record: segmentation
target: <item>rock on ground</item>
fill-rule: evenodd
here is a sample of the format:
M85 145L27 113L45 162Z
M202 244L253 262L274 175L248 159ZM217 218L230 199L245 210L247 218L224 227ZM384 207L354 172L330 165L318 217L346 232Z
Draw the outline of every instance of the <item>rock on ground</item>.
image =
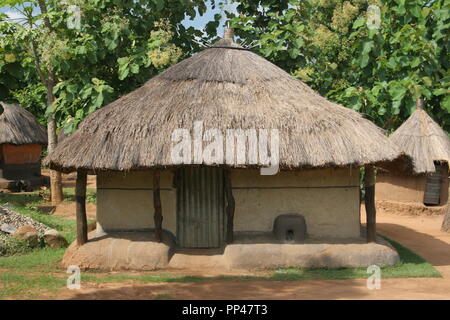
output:
M0 206L0 225L7 224L17 229L23 226L31 226L36 229L40 233L44 233L45 231L50 229L49 227L32 219L32 218L17 213L10 209L5 206Z
M59 248L66 247L68 244L67 240L56 230L52 229L51 230L47 230L44 234L44 238L45 242L49 247L54 248Z
M9 224L5 223L3 223L0 227L0 231L1 231L8 234L12 234L18 229L13 226Z
M30 226L24 226L20 228L15 232L14 232L13 236L17 239L25 241L32 247L37 247L39 244L39 235L36 229Z

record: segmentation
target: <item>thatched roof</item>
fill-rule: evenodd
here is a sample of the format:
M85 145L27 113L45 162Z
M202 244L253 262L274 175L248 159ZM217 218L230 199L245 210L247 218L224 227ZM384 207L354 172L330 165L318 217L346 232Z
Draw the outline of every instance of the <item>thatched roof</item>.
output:
M422 109L418 108L390 137L391 141L398 145L401 150L412 159L413 172L417 174L435 172L435 168L434 161L447 161L450 165L450 140L448 136L440 126Z
M0 144L8 144L19 145L36 144L47 145L47 135L46 128L40 124L30 112L19 106L7 104L3 102L0 102ZM4 113L1 113L2 109Z
M78 169L99 170L128 170L171 166L171 135L174 130L180 128L192 129L194 121L203 120L205 129L216 128L223 131L230 128L243 129L280 129L280 168L290 169L302 167L357 166L393 160L400 154L396 146L389 141L382 130L356 112L327 100L303 83L268 61L254 53L244 49L229 39L222 39L215 45L169 68L164 72L150 80L138 89L93 113L84 120L77 131L65 139L45 161L51 168L63 171L70 171Z

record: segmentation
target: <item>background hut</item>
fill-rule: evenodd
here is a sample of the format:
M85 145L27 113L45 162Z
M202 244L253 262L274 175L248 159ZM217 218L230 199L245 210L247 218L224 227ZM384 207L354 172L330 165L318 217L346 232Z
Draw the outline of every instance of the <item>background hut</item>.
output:
M2 102L0 105L0 188L9 189L16 189L21 187L30 188L41 185L43 181L41 174L41 156L42 146L47 145L47 136L45 127L39 124L31 113L17 105L10 105Z
M402 207L395 204L402 203L420 207L429 206L445 206L448 200L449 180L450 140L447 134L427 113L423 107L423 102L420 98L417 102L417 108L411 116L390 136L390 140L397 145L404 153L412 158L412 166L394 168L388 172L379 172L377 179L377 190L376 199L381 208L387 209L387 206L394 204L399 210ZM431 212L436 211L430 208Z
M360 167L366 166L367 194L373 193L374 177L372 165L393 160L401 154L379 128L353 110L330 102L315 92L305 84L256 54L241 47L230 38L226 38L207 49L171 67L136 90L87 117L76 132L66 138L45 160L51 168L65 172L78 171L77 190L79 226L78 243L83 245L87 241L84 204L86 171L97 174L97 232L111 233L120 231L155 230L156 240L161 240L162 230L173 235L179 248L217 248L236 241L258 242L258 237L275 237L282 242L299 242L309 238L360 239ZM203 121L204 130L214 129L224 133L229 129L249 130L254 129L279 129L280 174L262 177L258 169L267 165L259 160L255 163L211 163L203 159L191 165L173 163L171 156L173 145L171 138L175 130L185 128L192 134L195 121ZM369 220L369 241L375 241L375 219L373 210L368 210L371 214ZM203 141L203 147L209 144Z

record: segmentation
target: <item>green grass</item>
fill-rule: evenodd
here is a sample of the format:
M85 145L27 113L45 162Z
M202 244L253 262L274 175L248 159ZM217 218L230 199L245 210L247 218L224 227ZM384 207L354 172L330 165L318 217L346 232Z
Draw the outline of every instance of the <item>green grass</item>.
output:
M161 300L170 299L172 298L172 294L168 293L163 293L165 294L159 294L157 295L152 299L157 300Z
M51 294L65 287L68 274L58 265L66 249L39 248L24 254L7 257L0 257L0 299L7 297L32 298L45 293ZM115 273L88 271L81 274L81 284L86 283L164 283L168 282L193 283L222 280L245 281L257 280L276 281L289 281L323 279L329 280L367 278L369 274L365 268L330 269L323 268L287 268L274 271L265 276L232 276L206 277L164 273L145 272L137 274L125 273ZM0 204L9 203L16 212L29 216L61 232L69 242L75 240L76 221L62 219L61 217L44 214L37 210L37 205L45 202L36 192L30 194L0 194ZM381 278L406 278L423 277L432 278L441 277L440 273L430 264L421 257L405 247L389 239L387 239L398 252L400 256L400 262L397 266L381 268ZM169 298L171 294L163 294L154 298L157 299ZM64 191L70 197L73 193L73 189Z
M45 248L40 249L36 249L29 253L21 255L17 255L6 257L0 257L0 270L4 270L22 272L53 272L60 271L60 267L56 263L61 260L65 250L64 248L59 249Z
M49 198L49 189L44 191L35 191L27 193L0 193L0 204L9 203L13 206L18 208L22 207L27 208L34 208L38 205L46 203L40 193L41 192L45 197ZM70 202L75 200L75 188L64 188L63 190L65 202ZM87 191L87 201L89 202L96 203L96 189L88 188Z
M20 296L21 299L33 298L40 294L44 291L50 293L54 293L66 284L66 279L48 274L34 275L28 274L6 273L0 273L0 299L3 297L15 297Z
M32 298L39 294L46 292L52 293L65 286L67 275L62 272L58 264L64 253L65 249L35 248L24 254L17 254L6 257L0 257L0 299L7 297ZM29 194L0 194L0 205L8 203L15 212L28 216L57 230L70 242L75 239L75 233L76 223L72 220L66 220L60 217L43 214L36 209L36 205L45 202L36 192ZM58 272L62 276L57 276Z
M27 242L13 237L5 236L1 235L3 236L0 239L0 256L10 256L16 254L23 254L28 252L32 250L32 248Z
M63 192L64 194L64 201L66 202L70 202L75 201L75 189L73 188L64 188ZM90 188L88 188L86 192L86 200L87 202L96 203L96 189Z
M130 282L137 282L142 284L149 283L181 282L184 283L196 283L208 281L211 279L218 279L216 278L205 277L197 276L189 276L167 273L129 274L111 274L94 272L86 272L82 274L82 281L100 283L107 283Z

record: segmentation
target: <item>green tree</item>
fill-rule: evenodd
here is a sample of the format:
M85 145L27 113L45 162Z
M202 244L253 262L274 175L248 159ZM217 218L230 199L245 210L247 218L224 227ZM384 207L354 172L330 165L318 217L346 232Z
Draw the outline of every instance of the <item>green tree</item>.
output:
M180 23L186 16L193 17L198 13L203 14L207 9L203 1L167 0L140 1L132 0L35 0L31 1L15 0L0 0L0 6L12 6L24 15L23 21L8 21L4 15L0 17L0 75L9 76L14 65L18 66L14 75L17 85L11 87L7 82L7 96L23 102L38 100L45 89L47 126L49 135L49 153L57 145L56 130L58 124L64 128L67 133L75 130L81 120L105 104L134 89L169 65L175 63L184 54L198 49L198 45L192 41L194 37L202 36L202 32L193 28L186 28ZM57 204L62 198L60 179L56 173L52 173L52 197ZM28 83L26 87L19 87L22 82Z
M428 1L418 0L280 0L240 1L237 15L227 13L237 34L242 38L256 41L259 45L255 50L290 73L306 82L316 90L330 99L363 113L377 124L389 130L396 129L415 109L415 100L420 97L425 99L428 111L446 130L450 131L450 56L450 2L443 0Z

